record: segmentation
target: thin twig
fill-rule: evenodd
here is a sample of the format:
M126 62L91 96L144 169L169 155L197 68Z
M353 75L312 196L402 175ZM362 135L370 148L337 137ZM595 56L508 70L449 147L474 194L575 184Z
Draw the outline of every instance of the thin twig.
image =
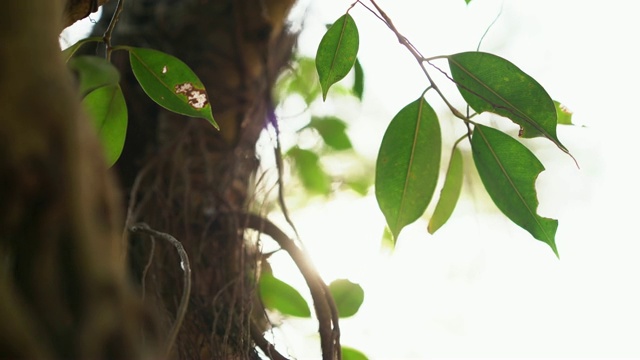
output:
M116 25L119 19L119 17L123 9L124 4L124 0L118 0L115 11L109 24L103 36L104 43L106 44L106 59L110 61L111 53L113 49L111 42L112 35Z
M284 356L277 351L273 345L265 339L258 327L254 322L251 322L250 327L251 337L257 346L272 360L288 360L288 358Z
M166 356L168 357L174 344L186 314L191 290L191 270L188 256L182 244L175 238L168 234L151 229L146 223L140 223L131 227L130 231L134 233L143 233L153 237L160 238L169 242L177 249L181 262L181 267L184 273L183 280L183 291L178 310L176 314L176 319L170 333L166 347Z

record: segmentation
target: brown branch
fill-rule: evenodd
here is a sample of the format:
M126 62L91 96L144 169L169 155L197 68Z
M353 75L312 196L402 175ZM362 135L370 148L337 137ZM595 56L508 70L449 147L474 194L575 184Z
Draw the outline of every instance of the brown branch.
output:
M298 245L278 227L266 218L250 213L243 213L238 214L245 219L245 223L248 228L258 231L273 238L291 257L303 276L309 289L314 302L314 307L319 324L319 330L323 360L332 360L341 359L341 353L339 323L338 316L335 304L327 286L321 278L316 269L308 257Z
M257 325L253 322L251 322L250 329L251 333L251 337L258 347L272 360L290 360L278 352L273 345L266 340L259 329Z

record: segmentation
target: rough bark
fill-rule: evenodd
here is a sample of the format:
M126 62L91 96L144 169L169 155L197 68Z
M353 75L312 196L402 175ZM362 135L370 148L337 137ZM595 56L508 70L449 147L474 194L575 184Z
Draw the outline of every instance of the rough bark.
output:
M57 36L62 29L65 4L62 0L42 2L11 0L4 4L0 16L0 112L1 119L0 134L0 358L142 358L154 355L155 342L152 321L127 279L124 260L125 248L121 235L122 225L121 208L112 178L105 167L100 147L88 120L80 110L79 99L71 76L62 60Z
M253 322L258 322L263 313L256 298L257 254L254 244L245 239L244 218L236 215L248 208L250 190L256 186L253 180L258 163L254 146L265 124L271 104L270 90L278 72L289 60L294 39L286 31L285 18L294 0L274 0L266 1L138 0L128 2L113 37L114 43L154 48L175 55L189 65L202 80L209 94L215 118L222 129L218 132L204 120L187 118L169 113L147 99L129 72L126 54L115 53L113 58L125 75L122 84L130 111L130 125L124 153L116 167L132 204L129 224L145 222L155 229L172 235L180 241L189 255L193 273L191 293L187 314L175 345L171 351L171 357L189 359L244 359L256 357L250 329ZM164 335L168 336L175 321L182 290L182 274L175 248L159 239L152 241L144 237L134 237L131 243L131 264L144 289L146 298L162 316ZM96 30L98 35L104 30L108 17Z

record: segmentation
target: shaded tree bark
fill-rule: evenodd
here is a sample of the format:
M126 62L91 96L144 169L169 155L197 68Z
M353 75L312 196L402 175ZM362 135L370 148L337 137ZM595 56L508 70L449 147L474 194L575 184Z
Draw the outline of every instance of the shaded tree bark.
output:
M271 102L270 90L280 69L288 63L295 38L286 31L285 20L294 0L242 1L161 0L147 1L129 1L114 33L113 43L154 48L177 56L191 67L203 82L208 92L216 121L221 126L219 132L204 120L187 118L167 112L147 99L129 71L126 53L114 53L113 59L124 75L122 85L129 106L130 124L124 155L116 166L131 204L129 224L145 222L152 228L172 235L181 241L190 258L193 275L187 314L175 345L171 350L171 357L194 359L245 359L257 357L250 329L258 323L264 323L264 311L256 297L259 255L254 244L245 239L245 218L237 215L248 208L258 162L255 151L256 141L265 125ZM146 299L162 317L164 336L168 336L176 319L182 290L182 274L177 253L169 243L134 236L130 260L135 276L143 284ZM103 19L96 29L96 34L103 34L111 12L108 7Z

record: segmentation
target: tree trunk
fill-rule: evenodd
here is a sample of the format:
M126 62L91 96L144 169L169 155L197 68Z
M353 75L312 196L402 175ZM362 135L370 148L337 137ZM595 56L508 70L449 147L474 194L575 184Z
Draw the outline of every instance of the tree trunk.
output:
M74 82L63 61L59 48L58 35L62 29L65 4L62 0L42 1L8 0L0 13L0 182L0 358L81 358L90 359L117 358L136 359L156 355L152 350L157 347L149 313L141 304L125 276L125 245L122 240L122 211L111 175L107 171L97 139L88 119L83 115Z
M114 53L113 59L123 73L122 86L128 103L130 118L125 150L116 167L131 204L128 226L138 222L147 223L151 228L173 236L181 242L190 258L193 275L187 313L171 353L173 358L194 359L240 359L257 358L249 330L264 316L256 297L257 262L259 255L253 243L245 239L243 211L247 210L252 199L248 195L256 185L253 180L258 164L254 147L272 106L270 92L277 74L290 58L294 40L283 24L294 0L219 0L215 1L189 0L128 1L114 34L114 45L130 45L154 48L172 54L187 63L202 80L208 92L219 132L203 119L192 119L170 113L148 100L128 69L126 53ZM142 235L131 239L130 261L136 278L143 285L146 300L161 314L164 337L169 338L177 320L183 288L183 276L178 255L172 245L158 238L151 240ZM103 33L112 12L108 7L95 32Z

